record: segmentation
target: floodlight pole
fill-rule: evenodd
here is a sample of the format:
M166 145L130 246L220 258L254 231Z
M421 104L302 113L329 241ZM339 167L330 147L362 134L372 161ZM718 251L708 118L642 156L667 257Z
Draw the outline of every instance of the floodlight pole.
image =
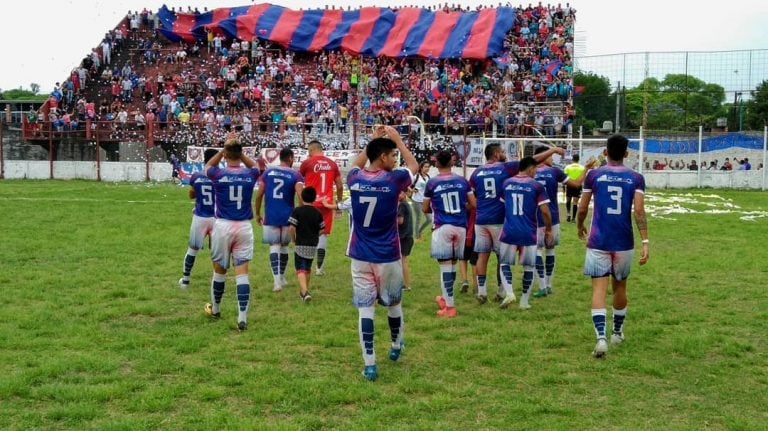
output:
M765 191L766 189L766 171L768 168L766 165L768 164L768 126L764 126L764 133L763 138L764 142L763 155L763 159L762 176L763 174L762 183L762 190Z
M698 154L697 185L697 189L702 187L701 181L701 177L702 165L701 167L702 160L702 156L703 134L703 126L701 125L699 126L698 143Z

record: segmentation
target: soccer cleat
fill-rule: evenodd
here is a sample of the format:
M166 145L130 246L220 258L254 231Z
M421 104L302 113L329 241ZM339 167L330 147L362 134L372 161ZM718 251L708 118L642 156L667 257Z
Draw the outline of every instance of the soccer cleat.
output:
M213 312L213 308L211 303L207 303L204 307L205 312L207 316L208 316L213 320L217 320L221 317L221 313L220 312L216 313Z
M469 285L467 281L464 281L462 284L460 292L463 293L467 293L469 289Z
M411 291L412 289L408 286L403 286L403 290L406 291Z
M487 303L488 299L486 295L477 295L476 298L480 306L481 305Z
M239 321L237 325L238 331L243 332L246 330L247 330L247 326L248 326L246 321Z
M593 351L593 356L597 359L604 358L607 353L608 349L608 344L605 338L598 338L597 342Z
M546 288L547 295L551 295L553 294L553 290L551 286Z
M512 303L516 301L516 298L514 294L511 294L504 297L499 306L499 308L504 309L508 308Z
M362 374L365 379L369 381L373 381L377 380L378 376L377 366L375 365L371 365L369 366L365 366L364 371L363 369Z
M324 269L318 268L315 273L316 276L324 276L325 274L325 273Z
M184 278L180 278L178 282L179 286L183 289L187 289L188 288L190 283L189 280L186 280L185 282Z
M531 308L531 306L528 301L524 300L521 300L519 306L520 309L523 310L527 310Z
M455 307L445 307L437 312L437 316L443 318L452 318L456 317L457 313L457 311Z
M548 294L546 287L545 289L540 289L536 292L533 295L534 298L543 298L549 295Z
M309 292L305 292L307 293L300 294L300 296L303 302L306 303L310 302L312 298L312 297Z
M494 301L498 303L500 303L504 301L505 300L505 296L504 296L499 293L497 293L494 298Z
M441 296L436 296L435 299L435 301L440 309L445 309L447 305L445 299Z
M394 362L397 362L403 351L405 346L401 341L399 348L392 347L390 350L389 355L389 359Z
M567 218L567 222L571 222L571 218L569 215Z
M624 338L623 334L614 332L611 336L610 343L614 345L619 345L623 343L624 342Z
M279 281L279 282L283 288L284 287L288 285L288 281L285 275L281 275Z
M273 287L273 292L278 292L282 291L284 287L280 280L278 280L274 282Z

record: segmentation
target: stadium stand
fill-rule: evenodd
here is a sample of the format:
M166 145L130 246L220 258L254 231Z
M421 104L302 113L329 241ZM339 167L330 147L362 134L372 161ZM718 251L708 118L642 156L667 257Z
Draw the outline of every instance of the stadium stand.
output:
M48 102L37 113L31 112L24 121L24 138L30 142L57 139L68 134L79 139L111 142L146 139L149 145L169 143L178 148L191 144L216 145L226 134L236 130L249 146L302 146L311 138L320 137L332 150L358 146L358 140L374 123L397 126L408 136L419 160L452 142L445 136L491 134L508 137L540 133L549 136L566 135L572 120L572 65L575 12L569 5L539 5L514 8L514 22L504 37L501 52L490 58L454 58L365 56L341 49L305 53L288 49L255 33L250 41L229 37L213 25L195 39L169 36L168 21L177 28L205 16L216 16L218 11L177 10L171 9L131 11L81 62L60 86L58 82ZM473 12L466 7L444 4L423 9L449 15ZM412 117L421 119L430 138L422 145L420 125ZM478 6L476 12L493 9Z

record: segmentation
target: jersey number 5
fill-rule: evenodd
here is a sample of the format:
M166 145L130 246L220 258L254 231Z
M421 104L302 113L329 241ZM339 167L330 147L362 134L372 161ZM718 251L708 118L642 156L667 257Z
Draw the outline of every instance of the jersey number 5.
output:
M212 205L213 203L213 199L212 186L204 185L200 186L200 191L203 197L202 201L203 205Z

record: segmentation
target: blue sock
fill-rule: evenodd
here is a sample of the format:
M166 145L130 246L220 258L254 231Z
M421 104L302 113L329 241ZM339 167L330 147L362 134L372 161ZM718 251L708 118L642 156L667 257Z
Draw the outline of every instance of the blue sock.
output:
M273 276L277 276L279 273L279 254L277 253L270 253L269 256L270 261L270 265Z
M191 249L193 248L189 248L185 256L183 268L183 281L188 283L190 279L191 271L194 265L196 257L197 250Z
M524 270L523 274L522 283L523 294L528 294L530 290L530 288L533 282L534 275L534 271L532 269L530 270Z
M545 269L544 260L542 256L537 254L535 264L537 274L539 278L543 278L545 275Z
M238 322L245 321L247 320L247 312L249 307L250 295L250 286L249 282L248 275L239 275L236 277L237 281L237 296L239 308Z
M552 276L555 265L555 255L550 255L548 254L545 258L545 266L546 274L547 278Z
M286 268L288 263L289 255L288 253L280 253L279 258L279 273L281 276L285 274Z
M402 338L403 317L402 308L402 304L397 305L388 307L388 321L391 334L391 341L393 347L398 348L401 346Z
M360 342L363 354L364 361L366 366L375 365L376 362L374 346L374 322L373 318L375 313L374 307L364 307L358 309L359 315L359 326Z
M606 339L606 308L601 309L592 309L592 317L593 323L595 330L596 336L599 340L601 338Z
M323 267L326 251L324 248L318 248L317 251L317 267L318 269L322 269Z
M626 305L625 308L620 310L613 308L613 333L623 335L623 325L626 317L627 309Z
M213 275L211 291L212 299L212 303L213 313L220 313L220 306L222 298L225 288L226 274L222 274L214 273Z

